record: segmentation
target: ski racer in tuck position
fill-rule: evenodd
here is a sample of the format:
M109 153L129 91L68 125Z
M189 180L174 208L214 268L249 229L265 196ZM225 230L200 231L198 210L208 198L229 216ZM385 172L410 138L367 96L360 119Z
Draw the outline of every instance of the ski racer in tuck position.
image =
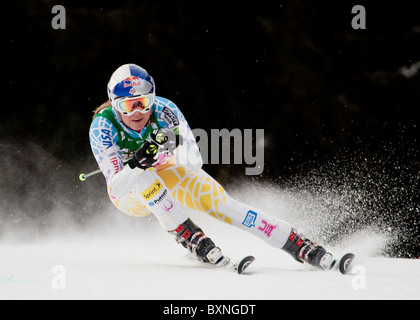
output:
M233 199L227 194L223 187L203 170L200 152L188 123L179 108L170 100L155 95L155 84L153 78L142 68L134 64L126 64L118 68L112 75L108 84L108 94L109 100L95 110L90 129L90 142L93 153L106 180L110 199L117 208L126 214L135 217L144 217L153 213L162 227L176 238L191 254L202 262L218 266L226 264L226 258L219 247L189 218L186 208L202 211L217 219L246 231L261 239L270 245L288 252L296 260L323 269L328 269L333 263L333 256L322 247L301 235L288 223Z

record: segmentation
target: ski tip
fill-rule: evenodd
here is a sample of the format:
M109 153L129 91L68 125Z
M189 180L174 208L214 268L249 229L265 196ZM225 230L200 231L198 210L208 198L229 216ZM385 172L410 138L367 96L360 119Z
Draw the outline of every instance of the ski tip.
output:
M248 256L244 258L239 262L237 270L238 274L242 274L249 266L251 264L255 261L255 257L253 256Z
M346 274L350 271L351 267L351 264L355 257L356 256L352 253L346 253L340 260L339 265L339 269L342 274Z

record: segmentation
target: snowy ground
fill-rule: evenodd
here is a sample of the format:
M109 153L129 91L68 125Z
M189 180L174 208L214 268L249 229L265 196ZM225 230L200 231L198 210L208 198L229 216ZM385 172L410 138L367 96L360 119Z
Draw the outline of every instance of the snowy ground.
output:
M173 241L173 237L163 232L153 220L148 219L120 218L123 220L80 233L53 235L32 243L17 242L13 239L4 239L0 243L0 299L178 299L223 300L321 299L420 299L420 260L393 259L369 256L376 239L374 235L358 235L351 242L351 249L360 256L354 275L343 276L337 272L322 272L297 263L284 253L269 247L259 240L247 234L206 217L193 217L228 255L239 257L250 254L256 255L257 260L244 275L206 268L183 257L184 249ZM334 249L338 254L349 249L344 247Z

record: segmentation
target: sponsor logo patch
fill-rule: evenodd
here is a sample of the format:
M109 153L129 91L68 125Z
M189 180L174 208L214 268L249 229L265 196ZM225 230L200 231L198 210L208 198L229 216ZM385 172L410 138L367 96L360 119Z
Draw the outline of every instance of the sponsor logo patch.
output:
M142 193L142 195L146 200L150 200L151 199L158 194L161 189L162 189L162 184L158 181L160 180L156 180L151 186Z
M161 118L162 119L167 123L169 128L172 128L179 125L179 121L177 117L174 112L167 107L164 107L162 111Z
M249 228L254 227L255 227L255 223L258 215L257 213L251 210L249 211L248 211L247 215L242 223L245 226Z

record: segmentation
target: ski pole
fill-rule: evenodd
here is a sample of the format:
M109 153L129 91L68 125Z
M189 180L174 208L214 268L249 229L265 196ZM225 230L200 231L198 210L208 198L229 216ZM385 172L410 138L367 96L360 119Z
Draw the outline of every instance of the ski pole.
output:
M101 172L101 169L98 169L96 170L86 174L84 173L80 173L79 178L79 180L83 182L84 181L89 177L97 174ZM128 158L127 160L122 163L125 165L126 165L131 159L132 158Z
M86 174L85 173L81 173L79 176L79 180L83 182L84 181L89 177L101 172L101 169L98 169L96 170Z

